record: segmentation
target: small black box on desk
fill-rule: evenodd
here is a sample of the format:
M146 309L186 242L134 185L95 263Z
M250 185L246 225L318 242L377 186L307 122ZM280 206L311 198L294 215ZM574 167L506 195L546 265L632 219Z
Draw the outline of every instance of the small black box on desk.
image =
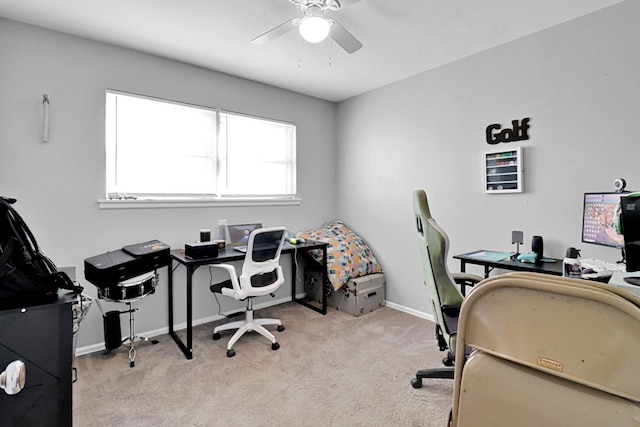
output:
M189 259L207 259L219 257L218 256L219 251L217 242L196 242L185 244L185 257Z

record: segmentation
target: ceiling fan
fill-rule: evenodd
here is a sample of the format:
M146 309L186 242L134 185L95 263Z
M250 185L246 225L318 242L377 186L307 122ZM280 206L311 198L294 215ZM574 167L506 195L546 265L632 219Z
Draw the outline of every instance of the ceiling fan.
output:
M329 36L341 47L349 54L356 52L364 45L357 39L339 23L335 19L327 18L324 15L329 11L337 11L347 6L357 3L362 0L287 0L297 7L304 16L297 18L292 18L259 36L251 41L256 44L263 45L283 35L293 29L298 27L301 37L310 42L315 43L322 41Z

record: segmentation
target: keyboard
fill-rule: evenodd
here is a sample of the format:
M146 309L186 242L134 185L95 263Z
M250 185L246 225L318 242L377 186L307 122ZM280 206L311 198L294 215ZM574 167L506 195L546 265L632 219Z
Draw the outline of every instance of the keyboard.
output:
M592 258L582 258L580 259L583 269L591 269L596 272L606 271L613 272L626 272L626 264L622 263L609 262L598 259Z

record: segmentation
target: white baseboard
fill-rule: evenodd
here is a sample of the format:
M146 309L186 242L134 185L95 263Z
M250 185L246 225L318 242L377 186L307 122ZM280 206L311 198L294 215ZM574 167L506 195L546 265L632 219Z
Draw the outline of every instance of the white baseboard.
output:
M388 307L419 317L425 319L435 322L433 315L428 313L423 312L403 306L389 301L386 301L385 305Z
M75 356L79 356L96 352L104 351L106 347L104 341L103 342L83 347L77 348L75 352ZM154 337L170 333L168 326L153 330L141 332L136 331L136 334L149 338ZM286 297L275 300L271 300L254 305L254 309L256 310L288 302L292 300L291 297ZM208 323L223 319L225 316L221 314L218 314L193 320L193 327ZM186 321L174 325L174 331L186 329ZM304 294L296 297L302 298ZM123 339L127 339L126 335Z
M385 301L385 305L390 308L400 311L425 319L435 322L433 315L413 309L389 301ZM78 348L75 352L76 356L97 352L105 350L105 342L95 344ZM280 304L291 301L291 297L285 297L276 300L272 300L261 303L254 306L255 309L260 309ZM193 320L193 327L223 319L224 315L219 314ZM161 328L143 332L137 334L150 338L166 334L168 334L169 330L168 326ZM186 321L174 325L174 331L186 329ZM304 298L304 292L296 296L298 298Z

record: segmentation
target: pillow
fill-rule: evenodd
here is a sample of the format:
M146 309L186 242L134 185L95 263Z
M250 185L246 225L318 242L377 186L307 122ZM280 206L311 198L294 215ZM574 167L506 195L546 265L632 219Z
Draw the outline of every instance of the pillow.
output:
M296 235L307 240L313 240L328 243L327 254L327 272L330 282L336 291L353 278L370 274L383 272L367 243L341 221L335 220L323 225L320 229L300 233ZM321 264L323 256L321 248L309 251L312 258Z

